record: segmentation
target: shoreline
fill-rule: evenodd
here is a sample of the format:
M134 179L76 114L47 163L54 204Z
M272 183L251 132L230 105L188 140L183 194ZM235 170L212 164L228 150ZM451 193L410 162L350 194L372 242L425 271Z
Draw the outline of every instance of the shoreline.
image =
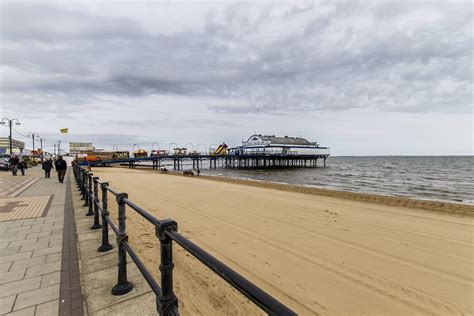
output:
M212 181L237 184L256 187L272 189L283 191L338 198L346 200L383 205L401 207L410 209L414 209L442 214L470 217L474 219L474 205L459 203L420 199L401 196L394 196L357 192L345 191L341 190L320 188L293 184L285 184L261 180L237 178L222 176L202 175L193 177L195 178ZM147 167L136 167L135 169L152 173L161 173L157 170L154 170ZM183 172L169 171L164 175L181 176ZM121 169L126 167L117 167Z

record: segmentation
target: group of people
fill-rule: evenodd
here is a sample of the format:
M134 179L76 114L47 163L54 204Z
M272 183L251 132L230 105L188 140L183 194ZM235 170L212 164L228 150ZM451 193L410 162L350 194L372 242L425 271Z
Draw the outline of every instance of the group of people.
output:
M21 172L23 177L25 175L25 171L28 167L26 162L24 160L20 160L20 159L18 156L14 155L10 160L10 165L12 172L13 176L16 176L19 169Z
M42 164L42 168L45 173L45 178L50 178L50 174L52 169L56 169L58 175L58 179L60 183L64 183L64 179L67 169L67 164L65 160L64 160L62 156L58 156L54 161L50 158L45 159ZM10 166L13 176L16 176L19 169L24 177L25 171L28 167L26 162L22 159L15 155L13 155L10 160Z

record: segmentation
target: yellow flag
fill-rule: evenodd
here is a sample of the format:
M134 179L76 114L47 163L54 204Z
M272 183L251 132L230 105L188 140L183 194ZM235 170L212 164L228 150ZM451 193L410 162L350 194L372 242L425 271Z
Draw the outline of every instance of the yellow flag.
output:
M62 133L68 133L68 128L61 128L60 131Z

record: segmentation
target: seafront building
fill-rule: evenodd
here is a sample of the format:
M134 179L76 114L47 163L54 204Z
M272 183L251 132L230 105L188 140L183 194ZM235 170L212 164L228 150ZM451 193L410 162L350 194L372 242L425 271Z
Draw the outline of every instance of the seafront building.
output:
M312 142L300 137L290 137L288 136L280 137L273 135L264 135L256 134L249 137L247 141L242 141L242 145L229 149L229 155L252 155L256 154L277 155L330 155L330 147L322 147L316 142Z
M93 143L87 142L69 142L69 153L72 155L80 154L78 155L85 154L96 151L95 150L95 146L94 148Z
M6 154L10 155L10 138L8 137L0 137L0 154ZM12 149L13 153L18 154L23 153L23 152L25 148L25 143L21 141L14 139L12 139Z

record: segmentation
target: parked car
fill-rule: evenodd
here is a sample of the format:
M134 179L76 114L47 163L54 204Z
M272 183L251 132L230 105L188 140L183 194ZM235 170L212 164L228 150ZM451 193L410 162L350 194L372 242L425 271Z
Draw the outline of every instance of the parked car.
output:
M10 169L9 158L0 158L0 170L8 171Z

